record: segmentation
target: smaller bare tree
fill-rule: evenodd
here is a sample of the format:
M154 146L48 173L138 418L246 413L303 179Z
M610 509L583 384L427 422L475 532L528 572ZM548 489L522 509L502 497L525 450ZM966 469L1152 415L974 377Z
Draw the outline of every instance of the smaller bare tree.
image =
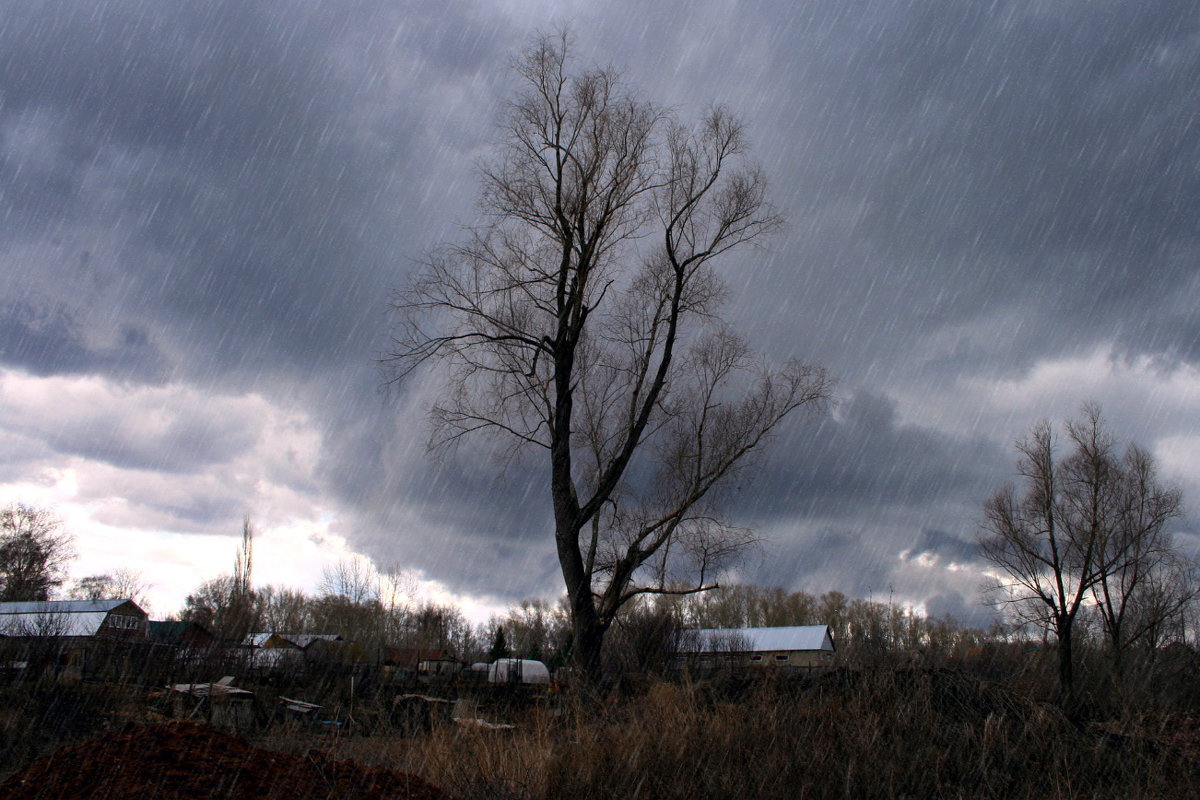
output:
M151 586L138 570L123 568L110 573L86 576L76 581L68 594L71 599L84 600L131 599L144 610L150 611L147 596Z
M1122 458L1117 457L1115 442L1105 428L1099 406L1084 405L1081 419L1065 425L1072 450L1060 457L1052 425L1044 421L1036 424L1028 438L1016 443L1021 456L1018 470L1025 489L1020 496L1010 484L984 503L985 517L980 542L984 556L1000 573L991 589L996 602L1012 609L1020 620L1041 627L1057 644L1059 684L1065 704L1074 699L1073 646L1081 609L1095 601L1115 656L1154 627L1134 621L1133 609L1166 574L1170 541L1164 526L1180 512L1180 492L1158 484L1150 455L1134 447Z
M1118 676L1123 673L1125 653L1140 643L1156 646L1170 620L1178 616L1200 591L1194 562L1178 551L1167 525L1182 514L1182 494L1178 488L1165 485L1159 480L1153 457L1141 448L1131 446L1121 461L1114 479L1114 516L1112 527L1103 540L1102 562L1104 567L1092 591Z
M381 600L381 577L370 560L360 554L338 560L335 564L324 567L319 588L323 595L341 597L353 604L363 604Z

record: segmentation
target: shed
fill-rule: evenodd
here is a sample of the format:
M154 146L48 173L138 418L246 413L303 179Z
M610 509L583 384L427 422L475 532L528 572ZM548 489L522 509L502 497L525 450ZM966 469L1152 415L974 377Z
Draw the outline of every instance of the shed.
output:
M832 661L836 648L827 625L777 627L696 629L682 632L677 651L680 661L693 665L715 667L721 664L758 667L801 667L810 668L827 665Z
M417 672L421 663L428 662L453 661L453 657L448 650L437 648L388 647L383 650L382 659L383 665L399 668L404 671Z
M300 664L303 660L303 649L286 637L278 633L263 632L248 634L240 646L249 650L250 664L252 668L271 670Z

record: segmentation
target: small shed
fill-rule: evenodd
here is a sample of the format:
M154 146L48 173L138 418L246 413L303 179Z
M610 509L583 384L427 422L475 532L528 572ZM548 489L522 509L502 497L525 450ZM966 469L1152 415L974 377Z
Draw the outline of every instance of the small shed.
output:
M448 650L439 648L390 647L384 648L382 655L382 665L398 668L402 671L416 673L423 662L455 661Z
M168 687L177 701L187 697L193 706L189 709L185 702L177 702L174 711L176 717L196 718L200 717L217 726L243 730L254 724L256 720L255 697L254 692L233 686L233 676L226 676L214 683L193 683L175 684Z
M836 648L827 625L777 627L698 629L682 631L677 652L679 661L692 666L713 667L724 665L775 668L812 668L825 666L832 662Z

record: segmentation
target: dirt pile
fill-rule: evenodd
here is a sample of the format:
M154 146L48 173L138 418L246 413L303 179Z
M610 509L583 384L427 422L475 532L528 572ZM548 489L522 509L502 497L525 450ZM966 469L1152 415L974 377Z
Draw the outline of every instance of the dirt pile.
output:
M228 800L324 800L331 798L361 798L365 800L448 800L450 796L414 775L332 759L317 750L301 757L255 748L243 739L200 724L180 722L129 729L123 733L62 748L51 755L38 760L0 785L0 797L16 800L87 797L107 800L220 798Z

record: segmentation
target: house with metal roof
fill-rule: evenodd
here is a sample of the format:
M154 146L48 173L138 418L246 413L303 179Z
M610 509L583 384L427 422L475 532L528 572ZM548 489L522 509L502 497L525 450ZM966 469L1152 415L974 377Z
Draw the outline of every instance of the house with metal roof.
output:
M148 616L134 601L126 599L106 600L5 602L0 603L0 637L86 637L103 636L109 638L127 640L146 640Z
M836 648L827 625L747 628L696 629L681 631L677 648L677 662L683 665L704 668L716 668L722 666L777 668L812 668L826 666L832 662Z
M0 667L23 674L35 674L54 668L62 676L103 678L126 681L142 675L151 643L147 639L148 615L131 599L108 600L0 602Z

